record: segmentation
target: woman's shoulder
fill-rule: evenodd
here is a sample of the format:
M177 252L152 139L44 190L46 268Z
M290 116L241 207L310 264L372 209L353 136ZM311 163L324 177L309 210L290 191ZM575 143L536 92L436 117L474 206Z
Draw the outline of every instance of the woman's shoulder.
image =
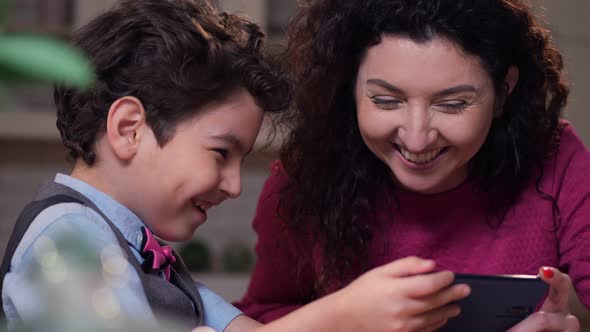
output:
M569 155L575 153L580 153L590 155L587 148L579 136L574 127L569 121L563 120L562 119L561 123L561 133L560 133L558 149L557 151L558 155Z
M543 169L542 187L549 189L555 193L562 192L565 187L569 192L574 187L590 185L590 178L586 174L590 168L590 153L580 137L578 135L572 124L566 121L561 121L561 130L557 147L555 151L545 163Z
M252 225L258 236L259 241L257 247L271 246L276 251L276 243L281 242L280 247L284 248L288 247L290 251L297 251L294 249L300 245L299 241L307 239L308 234L305 232L286 232L286 218L288 218L285 209L287 209L284 203L289 194L290 178L282 162L277 159L270 164L270 173L259 196L255 214Z
M561 121L561 129L557 149L550 160L555 168L556 171L564 171L564 168L586 166L590 165L590 153L582 140L577 133L572 124L566 121Z
M280 160L274 160L270 165L270 174L266 180L259 196L254 223L255 229L258 224L265 223L269 220L273 219L276 214L275 212L278 208L281 194L288 182L289 178Z
M277 159L271 162L269 172L270 170L270 174L266 181L263 189L263 193L274 193L280 190L286 186L289 181L289 177L286 170L281 161Z

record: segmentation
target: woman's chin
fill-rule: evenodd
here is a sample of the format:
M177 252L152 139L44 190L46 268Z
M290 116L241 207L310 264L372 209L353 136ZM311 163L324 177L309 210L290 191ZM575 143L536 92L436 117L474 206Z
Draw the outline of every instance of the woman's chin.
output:
M451 188L446 189L444 184L439 181L431 180L423 177L407 176L402 175L396 178L398 183L404 190L424 195L435 194L446 191Z

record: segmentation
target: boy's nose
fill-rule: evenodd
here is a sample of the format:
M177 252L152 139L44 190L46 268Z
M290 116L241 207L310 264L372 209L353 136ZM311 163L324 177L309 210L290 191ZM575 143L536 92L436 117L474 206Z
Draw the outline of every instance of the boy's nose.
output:
M236 170L238 171L233 171L225 175L220 185L220 189L230 198L234 198L238 197L241 193L242 187L240 170Z

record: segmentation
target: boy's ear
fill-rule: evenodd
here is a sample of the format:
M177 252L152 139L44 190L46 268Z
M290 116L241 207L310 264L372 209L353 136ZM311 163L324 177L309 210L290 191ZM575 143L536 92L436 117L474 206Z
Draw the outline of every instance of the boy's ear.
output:
M144 108L140 100L131 96L126 96L116 100L111 106L108 113L106 125L106 136L113 153L121 160L128 161L134 157L137 152L142 132L145 128L146 121Z

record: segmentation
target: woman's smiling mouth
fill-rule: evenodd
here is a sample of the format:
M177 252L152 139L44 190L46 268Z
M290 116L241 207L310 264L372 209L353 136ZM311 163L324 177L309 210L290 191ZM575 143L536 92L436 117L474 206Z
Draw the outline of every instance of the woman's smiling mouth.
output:
M417 165L424 166L429 164L447 151L448 147L439 148L427 151L420 153L415 153L411 152L404 147L398 144L394 144L396 149L405 160L410 163Z

